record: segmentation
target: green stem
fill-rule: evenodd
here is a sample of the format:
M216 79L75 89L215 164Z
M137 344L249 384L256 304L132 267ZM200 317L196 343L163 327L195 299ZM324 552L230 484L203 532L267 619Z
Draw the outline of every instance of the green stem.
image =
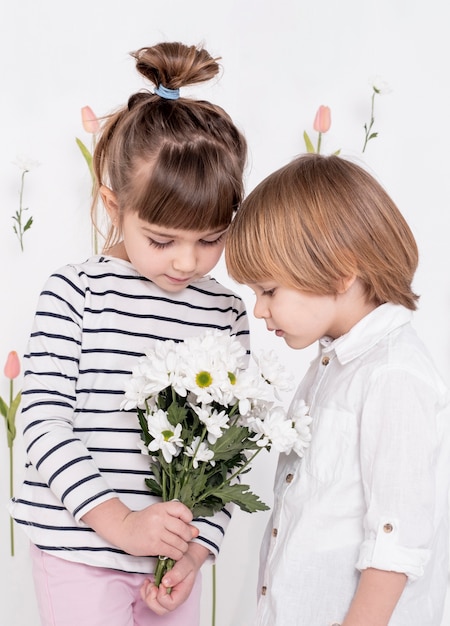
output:
M322 133L320 132L319 131L317 145L317 151L316 149L317 154L320 154L321 146Z
M24 185L25 175L29 171L25 169L22 173L21 178L21 182L19 198L19 209L17 222L18 228L17 234L22 252L24 251L23 244L22 216L23 210L23 201Z
M246 467L250 465L258 454L265 448L261 447L248 459L246 463L230 476L230 477L223 481L223 485L229 484L232 480L238 476L244 471ZM195 499L192 503L191 507L192 509L200 502L205 499L218 488L216 486L210 489L203 492L199 498Z
M374 90L372 95L371 102L371 112L370 123L368 127L365 124L366 132L365 139L362 151L364 153L365 150L370 137L371 130L373 126L375 120L374 119L374 106L376 91Z
M9 450L9 455L10 477L10 498L14 497L13 496L13 447L11 442L11 446ZM12 517L10 517L10 538L11 556L14 556L15 551L14 550L14 522Z
M154 584L159 587L162 579L167 572L173 568L175 564L175 560L168 558L159 556L158 558L157 565L155 569L154 578ZM172 588L167 588L167 593L170 595Z
M13 496L14 489L13 466L14 468L13 459L13 442L11 439L9 450L9 474L10 496L11 500ZM10 540L11 556L14 556L14 522L12 517L10 517ZM10 393L10 402L9 406L11 407L13 402L14 394L14 386L13 379L10 379L9 391ZM8 429L10 424L7 424Z

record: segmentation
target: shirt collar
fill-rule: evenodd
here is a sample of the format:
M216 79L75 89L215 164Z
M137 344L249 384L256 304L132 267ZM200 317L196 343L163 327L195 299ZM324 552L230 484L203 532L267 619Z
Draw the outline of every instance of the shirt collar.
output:
M351 328L349 332L334 340L329 337L323 337L320 341L321 349L323 353L327 353L334 352L341 363L344 364L358 357L374 346L377 342L390 333L401 326L410 322L412 317L412 311L403 306L390 303L386 303L379 306L372 311Z

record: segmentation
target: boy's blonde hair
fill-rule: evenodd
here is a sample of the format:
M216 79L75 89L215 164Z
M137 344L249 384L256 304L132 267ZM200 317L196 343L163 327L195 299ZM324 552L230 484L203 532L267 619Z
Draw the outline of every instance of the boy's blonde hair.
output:
M311 154L299 157L266 178L247 197L235 217L228 233L225 253L228 270L232 278L241 283L251 284L272 279L294 289L321 295L337 294L343 279L356 275L364 286L368 301L378 305L387 302L401 304L414 311L418 297L412 290L411 285L418 261L418 250L413 234L394 202L378 182L361 167L340 157Z

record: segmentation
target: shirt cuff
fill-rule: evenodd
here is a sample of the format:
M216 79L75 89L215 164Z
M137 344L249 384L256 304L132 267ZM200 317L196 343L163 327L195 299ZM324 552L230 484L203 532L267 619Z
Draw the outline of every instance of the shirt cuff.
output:
M361 546L359 558L356 564L357 569L362 570L369 568L373 568L381 570L398 572L406 574L410 580L414 580L422 576L424 573L425 566L430 557L430 550L417 548L409 548L398 545L399 529L399 523L397 519L393 518L385 518L380 521L375 539L369 539L363 542Z

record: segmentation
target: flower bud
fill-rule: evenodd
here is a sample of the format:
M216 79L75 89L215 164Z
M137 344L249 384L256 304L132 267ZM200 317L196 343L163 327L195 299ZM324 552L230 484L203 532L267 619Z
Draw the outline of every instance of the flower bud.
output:
M20 361L18 355L16 351L11 351L8 356L4 369L5 376L11 380L16 379L20 372Z
M322 133L326 133L329 129L331 125L331 112L328 106L321 105L318 109L315 118L313 127L316 132Z
M83 128L87 133L94 134L98 132L100 125L98 120L91 108L88 106L84 106L81 110L82 122Z

